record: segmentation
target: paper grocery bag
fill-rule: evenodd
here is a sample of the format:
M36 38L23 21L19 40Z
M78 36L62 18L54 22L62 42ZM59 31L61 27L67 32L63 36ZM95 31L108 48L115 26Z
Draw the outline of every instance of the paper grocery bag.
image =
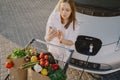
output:
M16 59L9 59L13 61L12 62L14 63L14 65L10 70L9 68L10 79L13 80L27 80L27 70L20 69L19 67L23 64L25 63L25 62L24 58L18 58ZM8 58L7 60L9 60Z
M30 68L28 71L30 80L49 80L51 79L47 76L41 74L34 71Z

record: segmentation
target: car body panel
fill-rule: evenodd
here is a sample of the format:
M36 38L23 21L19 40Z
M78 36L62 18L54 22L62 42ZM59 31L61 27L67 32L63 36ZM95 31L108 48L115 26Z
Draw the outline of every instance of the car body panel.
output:
M86 69L84 69L88 72L90 72L100 74L106 74L117 71L118 70L120 70L120 50L116 50L117 44L118 39L119 41L120 33L120 16L108 17L100 17L87 15L79 13L77 13L77 19L79 23L80 27L80 35L84 35L94 37L100 39L102 42L102 46L98 53L94 56L90 56L89 60L88 61L88 62L92 62L102 64L100 63L105 64L107 64L111 66L112 68L112 70L101 72L103 71L99 71L95 70L97 71ZM72 57L76 59L85 61L87 60L88 56L81 54L77 52L75 52ZM82 68L80 68L78 69L82 70ZM75 69L75 66L74 67Z
M86 15L79 13L77 13L77 19L80 25L80 35L86 35L96 37L101 39L103 43L103 45L115 42L119 39L120 33L120 25L119 27L120 21L120 16L118 17L99 17Z

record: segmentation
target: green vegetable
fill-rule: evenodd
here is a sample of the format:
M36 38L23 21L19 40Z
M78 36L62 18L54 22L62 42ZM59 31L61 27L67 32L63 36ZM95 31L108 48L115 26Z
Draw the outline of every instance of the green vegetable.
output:
M57 70L52 74L47 75L49 76L51 80L66 80L67 76L62 69L58 69L60 70Z
M52 70L52 65L51 65L47 68L49 72L48 75L49 75L53 74L55 71L56 70Z
M26 47L28 48L24 48L26 49L24 50L27 55L31 55L33 53L29 50L32 48Z
M13 50L13 52L12 57L15 58L21 58L25 56L25 52L24 51L17 48L18 49Z
M29 68L34 66L37 62L28 62L24 64L20 67L20 69L24 69L25 70Z
M58 70L54 70L53 71L52 66L51 64L48 68L49 73L48 74L49 78L52 80L66 80L67 76L64 72L65 71L60 68Z
M50 64L55 64L55 60L53 56L52 55L48 55Z

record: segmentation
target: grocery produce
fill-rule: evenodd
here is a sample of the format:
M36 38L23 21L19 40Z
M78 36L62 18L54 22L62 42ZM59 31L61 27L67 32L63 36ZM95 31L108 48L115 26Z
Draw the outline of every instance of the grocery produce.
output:
M30 48L29 50L31 54L36 54L37 52L38 51L34 48Z
M49 60L49 59L48 55L45 55L44 58L45 60Z
M40 61L39 59L39 64L42 66L48 67L50 63L49 61L49 57L48 56L50 55L48 55L43 52L42 51L39 55Z
M25 70L32 67L36 64L38 63L36 62L28 62L20 66L20 69L24 69Z
M31 58L31 62L37 62L37 57L36 56L32 56Z
M43 68L41 71L41 74L46 75L48 75L48 73L47 69Z
M13 67L13 65L14 65L12 61L8 61L5 63L5 67L9 69Z
M44 66L45 63L43 59L40 59L40 65L43 66Z
M52 55L48 55L49 59L49 61L51 64L55 64L55 60L53 56Z
M45 66L48 67L49 65L49 61L46 60L45 62Z
M31 55L32 53L33 52L29 49L31 48L25 48L24 50L27 55Z
M58 70L59 67L58 64L52 64L52 69L54 70Z
M13 58L21 58L25 56L25 52L23 50L16 48L18 49L13 50L12 57Z
M25 61L28 62L30 61L31 57L32 56L26 55L25 57Z
M60 70L57 70L53 73L49 75L47 76L49 76L51 80L66 80L67 77L63 70L59 69Z
M40 72L42 69L42 67L38 64L36 64L34 65L34 69L36 72Z
M54 58L50 52L39 52L39 54L33 55L28 56L30 55L28 55L24 58L28 59L29 62L25 63L27 64L22 65L21 69L22 67L22 69L26 69L31 67L31 69L39 74L47 76L52 80L65 80L66 78L66 74L64 72L59 66L56 62ZM30 62L29 60L30 58Z
M44 52L40 52L39 58L44 58L44 54L45 56Z

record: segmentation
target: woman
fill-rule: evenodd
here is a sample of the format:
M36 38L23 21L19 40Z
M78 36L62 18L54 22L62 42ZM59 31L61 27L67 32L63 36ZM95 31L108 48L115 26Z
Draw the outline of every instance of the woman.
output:
M46 26L46 31L45 40L49 42L50 43L61 46L72 49L75 49L74 44L78 35L79 35L79 27L80 29L78 22L77 24L76 15L75 6L73 0L60 0L58 4L58 7L54 9L58 9L59 10L54 10L53 12L50 16L48 20L47 27ZM55 58L61 60L66 61L66 59L68 59L69 54L70 53L65 50L64 49L49 45L48 47L48 51L52 53ZM70 71L74 71L76 70L71 68L68 68L67 75L68 79L67 77L67 80L73 80L73 78L71 77L75 76L77 75L71 74L73 75L68 74L72 72ZM77 78L79 78L79 71L76 71L77 73L78 73Z
M55 11L54 9L54 11L50 17L49 17L47 25L46 30L45 40L53 44L61 46L72 49L74 49L74 44L76 39L79 34L79 26L76 19L76 11L75 6L73 0L60 0L58 6L58 10ZM48 51L50 51L54 56L54 57L58 59L58 58L61 59L66 60L68 57L68 53L66 51L56 47L52 46L49 45L48 47Z

